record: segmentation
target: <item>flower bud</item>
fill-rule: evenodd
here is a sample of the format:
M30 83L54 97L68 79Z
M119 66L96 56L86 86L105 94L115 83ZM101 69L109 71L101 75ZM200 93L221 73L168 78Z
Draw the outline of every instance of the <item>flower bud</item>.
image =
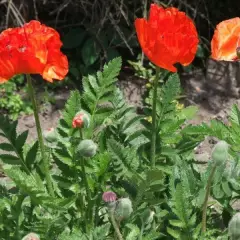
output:
M54 128L53 127L51 128L47 129L49 130L44 131L43 136L44 134L44 138L47 142L51 143L56 141L57 139L57 134Z
M122 221L121 220L129 218L130 216L133 211L132 207L132 203L130 199L128 198L122 198L118 200L117 205L115 209L115 216L118 221Z
M90 122L90 118L88 113L82 110L83 111L78 112L75 116L72 122L72 127L75 128L81 128L85 127L85 128L89 127Z
M107 203L110 202L116 201L117 197L117 196L114 192L110 191L106 191L108 192L104 192L102 196L103 201Z
M153 219L155 212L147 208L148 209L145 209L141 216L142 222L147 225L148 224L152 222L153 220Z
M146 88L151 88L152 87L151 83L147 83L146 86Z
M30 233L28 234L21 239L23 240L40 240L40 237L36 234L34 233Z
M214 147L212 153L212 159L216 165L220 166L221 165L225 163L228 157L228 144L224 141L219 141Z
M229 223L228 230L229 235L231 240L239 240L240 238L240 213L236 213L232 218Z
M82 140L78 146L77 151L80 156L87 157L93 157L96 153L97 149L97 145L91 140L89 139L85 139L87 140Z

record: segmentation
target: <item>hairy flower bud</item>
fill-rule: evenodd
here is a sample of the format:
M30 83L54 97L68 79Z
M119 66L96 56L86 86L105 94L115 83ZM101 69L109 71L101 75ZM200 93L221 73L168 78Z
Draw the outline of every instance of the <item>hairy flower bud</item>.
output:
M28 234L21 239L23 240L40 240L40 237L36 234L34 233L30 233Z
M229 223L228 230L229 235L231 240L239 240L240 238L240 213L236 213L232 218Z
M212 153L212 159L216 165L220 166L221 165L225 163L228 157L228 144L224 141L219 141L214 147Z
M78 112L75 116L72 122L72 127L75 128L80 128L87 127L85 128L89 127L90 122L90 118L88 113L87 112L82 110L83 111Z
M115 210L115 217L118 221L122 221L121 220L129 218L131 214L133 211L132 207L132 203L130 199L128 198L122 198L118 200Z
M96 154L97 148L97 146L92 140L88 139L84 139L86 140L82 140L78 146L77 151L77 152L80 156L87 157L92 157Z

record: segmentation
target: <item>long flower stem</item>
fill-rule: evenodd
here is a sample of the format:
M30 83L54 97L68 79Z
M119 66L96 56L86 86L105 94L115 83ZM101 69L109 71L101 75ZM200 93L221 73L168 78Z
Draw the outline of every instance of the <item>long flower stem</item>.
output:
M86 175L85 164L85 159L83 158L81 158L81 167L83 180L85 187L86 191L87 205L86 213L85 217L86 223L86 229L88 233L89 225L92 225L92 215L91 210L89 206L90 204L91 206L91 194L88 183Z
M206 223L207 213L207 209L208 199L210 194L210 190L212 182L214 175L215 172L217 167L215 163L213 166L207 182L206 191L203 205L202 220L202 233L205 233L206 231Z
M111 222L115 231L116 235L118 239L119 240L123 240L123 237L121 233L117 223L114 216L114 210L110 209L112 210L109 210L109 214L110 216Z
M156 75L154 81L153 90L153 94L152 111L152 131L151 148L151 167L154 168L155 166L155 161L156 143L156 121L157 115L156 111L157 101L157 91L158 83L160 72L160 68L156 67Z
M39 144L42 157L43 161L44 173L46 178L47 188L51 196L54 196L54 192L50 174L49 166L49 162L47 157L46 154L42 132L39 118L38 113L38 107L36 99L36 97L32 82L31 76L28 74L26 74L27 81L28 85L28 90L32 103L34 114L34 115L36 126L38 137Z

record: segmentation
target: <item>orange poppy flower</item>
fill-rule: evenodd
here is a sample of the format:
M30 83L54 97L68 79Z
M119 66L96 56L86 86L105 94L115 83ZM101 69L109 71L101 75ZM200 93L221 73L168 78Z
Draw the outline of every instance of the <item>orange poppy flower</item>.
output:
M68 62L67 58L60 50L62 43L59 35L54 29L41 24L40 22L33 20L21 27L15 28L10 28L2 32L0 36L0 83L3 83L12 77L17 74L41 74L44 79L50 82L54 79L61 80L65 77L68 71Z
M211 42L211 49L212 53L211 57L216 60L222 60L229 61L236 60L237 58L237 49L240 45L240 18L236 17L228 20L223 21L217 25L214 35Z
M193 60L195 56L197 50L197 46L199 41L197 32L195 27L191 19L184 13L173 7L169 8L165 8L161 7L156 4L151 4L149 19L147 20L143 18L135 20L135 25L138 38L142 49L146 56L156 65L163 68L176 73L177 69L176 69L173 64L180 63L185 66L190 64Z

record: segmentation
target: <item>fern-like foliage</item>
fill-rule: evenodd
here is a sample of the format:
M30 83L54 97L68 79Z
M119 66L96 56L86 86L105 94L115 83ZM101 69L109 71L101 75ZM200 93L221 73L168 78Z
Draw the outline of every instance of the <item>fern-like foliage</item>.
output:
M120 143L113 139L108 140L108 148L112 157L112 168L118 178L122 177L123 176L131 176L137 169L139 165L139 159L138 157L136 148L132 147L125 147Z
M5 164L21 167L22 170L29 174L34 167L38 162L37 156L38 150L38 143L36 142L30 147L29 147L27 152L24 153L24 146L26 142L28 135L28 131L26 131L18 135L16 131L17 123L17 121L12 122L11 124L10 120L6 117L2 116L0 116L0 123L1 121L0 130L0 136L1 136L6 139L6 141L1 143L0 144L0 160Z
M110 224L104 224L104 225L97 227L94 230L93 228L89 234L87 234L83 233L81 230L74 229L72 232L66 231L59 236L58 240L80 240L78 239L85 240L90 240L88 239L95 240L105 240L110 239L108 240L112 239L108 237L110 230Z
M121 66L121 58L115 58L106 65L105 64L102 72L97 72L96 76L90 75L87 77L83 78L83 86L84 92L82 98L83 102L82 103L84 107L91 115L91 121L92 125L100 125L109 114L113 111L113 108L109 101L113 98L113 94L116 88L115 83L116 85L117 78L116 78L119 74Z
M179 167L175 166L171 178L169 188L170 186L171 200L168 202L172 212L169 222L171 226L167 227L167 232L175 239L197 239L199 235L200 231L200 226L197 222L196 201L193 199L197 198L196 194L199 189L196 188L197 184L196 179L195 181L194 177L189 168L186 172L183 166L180 171Z

